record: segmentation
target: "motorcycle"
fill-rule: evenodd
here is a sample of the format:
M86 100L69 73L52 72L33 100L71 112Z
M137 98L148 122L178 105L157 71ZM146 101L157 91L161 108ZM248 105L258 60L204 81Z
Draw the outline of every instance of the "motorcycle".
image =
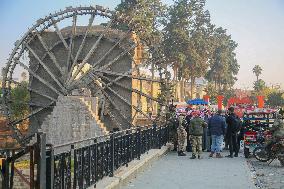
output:
M282 138L270 143L266 145L256 147L253 152L254 157L258 160L262 162L269 162L269 164L276 159L280 160L281 166L284 166L284 138Z

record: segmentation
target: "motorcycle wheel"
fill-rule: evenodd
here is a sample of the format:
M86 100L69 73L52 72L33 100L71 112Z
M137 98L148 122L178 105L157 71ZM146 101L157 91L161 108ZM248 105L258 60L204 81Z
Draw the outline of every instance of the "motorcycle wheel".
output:
M266 151L265 147L256 147L253 152L253 156L258 160L262 162L268 162L271 158L267 151Z
M245 158L249 158L249 157L250 151L249 153L249 148L244 148L244 154Z

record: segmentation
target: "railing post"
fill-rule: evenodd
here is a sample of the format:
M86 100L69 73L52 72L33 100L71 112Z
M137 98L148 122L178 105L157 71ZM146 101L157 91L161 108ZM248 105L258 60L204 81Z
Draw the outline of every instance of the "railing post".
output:
M44 133L38 133L37 136L37 147L36 149L38 150L37 154L39 159L37 159L37 186L41 189L46 189L46 134Z
M160 126L159 129L159 146L158 146L160 150L162 147L162 126Z
M152 135L153 149L157 148L157 128L155 124L152 126Z
M141 154L141 129L139 126L137 129L137 138L138 136L137 145L137 159L140 160Z
M2 167L3 165L2 172L3 176L2 187L3 189L5 188L9 189L10 188L9 185L9 163L7 159L3 160L2 161Z
M110 164L110 177L113 177L114 175L114 152L115 148L114 141L114 133L111 133L110 138L110 153L111 157L109 158L111 159Z
M130 142L130 133L128 129L126 132L126 167L128 167L128 164L130 160L130 152L131 154L130 147L131 143Z
M29 148L30 154L30 188L33 189L35 188L34 173L34 166L35 162L34 159L35 159L34 157L35 145L34 145Z
M53 189L54 175L54 150L52 145L50 145L50 149L48 151L47 149L46 156L47 156L46 159L46 189Z
M95 159L94 166L94 175L95 179L94 177L94 183L95 181L94 187L96 187L96 184L98 180L97 167L97 139L94 139L94 155L93 155Z
M14 180L14 167L15 169L14 164L14 159L11 163L11 168L10 183L10 188L12 189L13 188ZM12 158L15 154L15 150L12 150Z

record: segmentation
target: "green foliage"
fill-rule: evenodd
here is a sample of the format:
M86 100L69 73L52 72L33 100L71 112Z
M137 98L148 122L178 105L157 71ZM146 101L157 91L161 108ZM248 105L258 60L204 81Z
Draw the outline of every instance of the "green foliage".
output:
M231 36L227 34L226 30L221 27L216 28L211 22L209 12L205 8L205 0L175 0L172 6L168 8L161 3L161 0L137 0L133 1L129 0L123 2L117 6L118 16L125 18L125 22L114 26L120 29L127 30L130 22L137 30L137 34L139 38L147 41L147 44L155 45L159 50L159 55L165 55L167 62L159 65L154 65L158 69L166 64L172 66L174 73L174 79L183 82L191 80L191 94L193 94L193 90L195 83L195 79L199 77L205 77L210 83L208 90L209 95L214 94L219 94L230 91L237 79L236 76L239 71L239 65L237 61L235 51L237 47L237 43L232 40ZM152 57L157 55L152 53Z
M166 6L162 4L161 0L137 0L135 1L125 1L119 4L116 9L118 16L124 18L123 22L116 25L113 27L126 31L130 29L128 27L130 24L135 31L139 38L146 42L147 45L159 42L161 35L157 28L159 28L161 21L165 16Z
M255 65L253 69L253 73L256 75L257 79L257 82L259 80L259 76L260 76L263 70L262 69L259 65Z
M268 98L266 103L272 107L276 107L283 106L284 104L283 93L279 92L272 92L272 93L268 95Z
M221 93L222 90L229 90L234 84L237 79L236 76L238 74L239 68L240 67L236 59L236 55L234 51L236 50L237 44L236 42L232 40L230 35L227 35L226 30L221 27L214 29L213 40L214 38L214 46L215 46L213 54L210 60L209 61L210 69L207 73L206 75L206 79L211 82L214 82L215 89L218 90L218 93Z
M30 95L28 90L27 89L28 82L23 81L20 83L22 84L17 86L11 90L11 96L12 102L11 106L12 110L12 115L15 119L19 119L22 118L29 113L29 106L28 104L30 99Z
M260 79L254 82L254 90L257 92L259 92L265 89L266 85L265 81L264 81L261 79Z
M165 53L170 61L172 62L172 66L175 71L174 79L179 80L191 80L191 95L193 92L193 88L195 84L195 79L198 77L203 77L208 69L208 61L212 55L213 49L213 31L214 26L210 22L210 16L209 12L205 8L205 0L178 0L168 9L168 20L165 24L165 27L163 31L164 35L164 40L163 45Z
M207 87L206 85L205 92L208 93L206 94L210 96L210 101L212 104L216 104L217 102L216 98L215 98L218 94L218 92L214 86L215 85L211 82L208 82Z

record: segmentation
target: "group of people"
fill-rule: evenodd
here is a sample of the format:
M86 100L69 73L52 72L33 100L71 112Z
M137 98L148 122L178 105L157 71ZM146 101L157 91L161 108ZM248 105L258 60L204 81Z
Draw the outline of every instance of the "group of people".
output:
M239 149L238 137L237 133L239 132L241 121L234 112L234 108L232 107L228 109L227 114L220 110L215 113L211 113L208 109L198 110L194 110L190 108L187 109L185 114L177 114L174 110L174 106L170 110L172 111L171 126L170 134L171 140L174 145L174 150L177 150L179 156L185 156L187 134L189 139L191 147L192 153L191 159L202 159L202 150L203 152L202 144L207 143L207 150L211 152L209 157L213 157L216 153L216 158L220 158L224 157L221 154L223 141L228 144L230 153L227 157L233 158L234 157L238 157Z

